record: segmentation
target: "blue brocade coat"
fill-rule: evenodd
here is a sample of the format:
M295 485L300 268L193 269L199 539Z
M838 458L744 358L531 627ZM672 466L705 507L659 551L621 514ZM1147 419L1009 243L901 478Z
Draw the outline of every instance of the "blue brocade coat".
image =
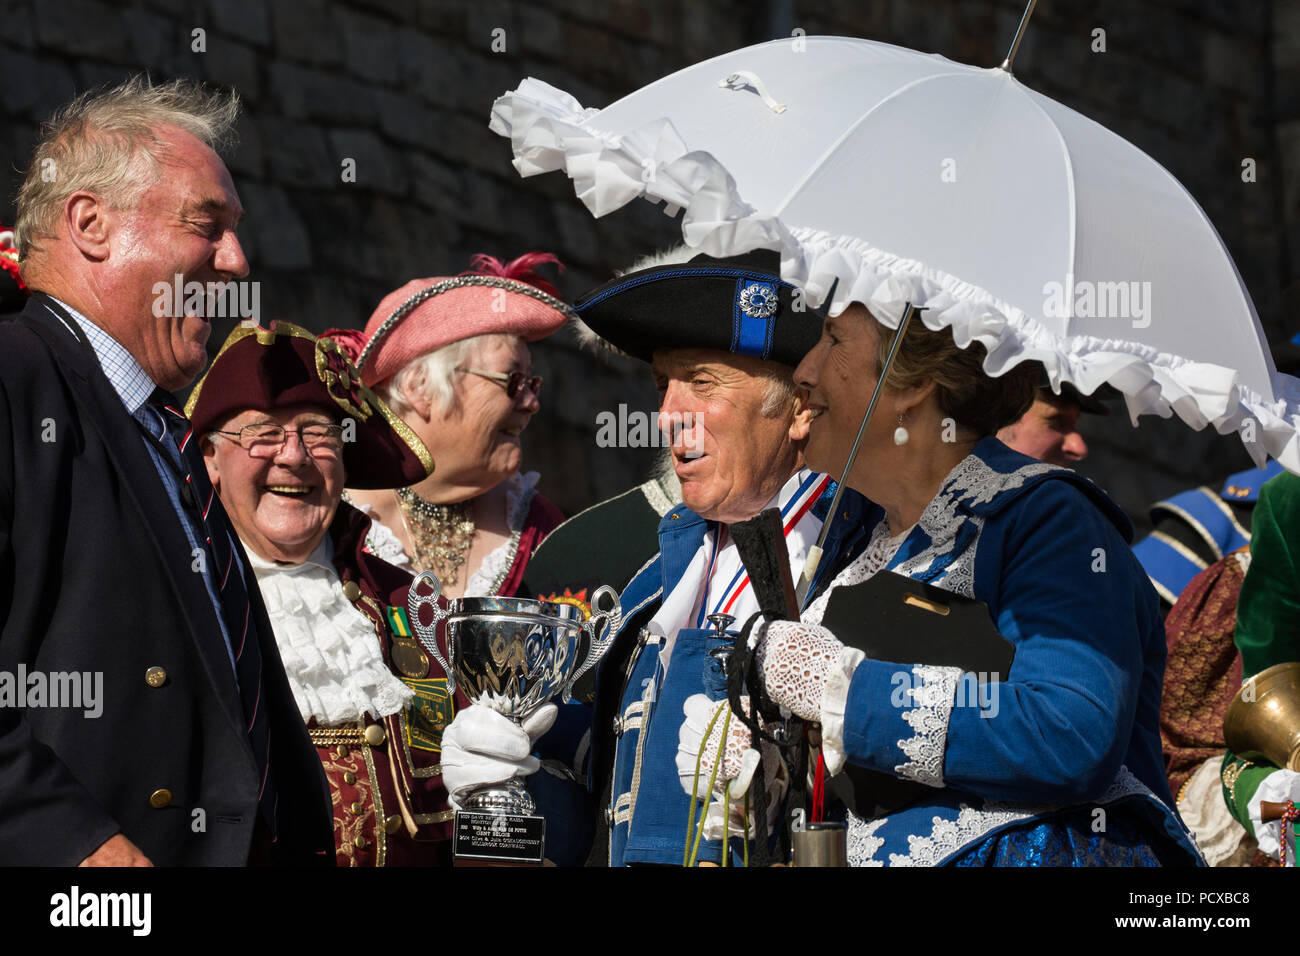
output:
M1196 865L1201 859L1175 812L1163 770L1158 721L1166 644L1156 594L1128 546L1132 527L1117 506L1092 483L1068 470L1034 461L986 437L950 476L886 568L985 602L997 629L1015 645L1015 660L992 700L978 699L956 669L865 660L853 672L846 699L843 744L848 760L868 768L927 784L933 795L875 820L850 819L849 858L855 865ZM836 576L836 583L856 583L856 561ZM803 615L806 622L820 621L824 595ZM882 508L870 506L865 527L884 521Z
M667 673L659 666L660 640L643 629L664 599L679 584L711 524L680 504L662 518L659 529L660 552L638 572L621 594L624 619L614 642L599 664L592 731L589 778L593 792L602 799L609 850L600 856L611 865L645 864L682 865L690 801L679 780L675 761L685 698L701 692L718 701L726 697L725 670L713 651L734 641L710 629L684 628L678 631ZM846 489L840 505L841 516L824 545L824 569L844 564L862 539L865 499ZM703 841L698 859L715 862L721 859L721 841ZM812 509L815 516L824 517L833 493L833 484Z

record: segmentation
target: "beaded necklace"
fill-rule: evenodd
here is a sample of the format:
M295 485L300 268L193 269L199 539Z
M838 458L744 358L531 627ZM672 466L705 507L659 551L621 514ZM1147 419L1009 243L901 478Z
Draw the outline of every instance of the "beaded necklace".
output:
M431 570L445 585L456 585L460 569L464 565L476 532L476 527L473 517L473 500L449 504L435 504L424 499L409 488L396 489L403 521L415 551L414 559L418 568Z

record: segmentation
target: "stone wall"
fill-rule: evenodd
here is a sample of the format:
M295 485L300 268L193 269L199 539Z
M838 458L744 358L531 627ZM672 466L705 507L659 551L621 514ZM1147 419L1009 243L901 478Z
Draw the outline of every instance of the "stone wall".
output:
M5 169L0 219L12 222L11 196L42 116L77 91L147 69L157 79L184 74L236 87L247 106L231 168L250 217L242 232L267 318L286 318L316 328L362 324L382 295L411 277L460 271L476 251L508 258L530 249L555 250L569 266L559 286L574 297L637 255L676 240L679 225L643 202L594 222L559 175L520 180L511 167L509 145L486 129L491 100L530 74L570 91L585 105L602 106L668 72L733 48L792 32L857 35L934 51L958 60L991 66L1001 62L1021 5L1001 0L659 0L537 0L531 3L370 0L194 0L187 2L0 0L0 168ZM1237 259L1270 335L1280 338L1297 327L1285 305L1300 276L1300 13L1290 0L1054 0L1040 5L1016 65L1019 78L1131 138L1179 177L1202 203ZM596 448L595 413L622 403L649 410L655 397L642 368L627 360L600 364L564 335L534 347L537 368L547 379L543 410L524 437L529 466L543 471L543 490L568 512L639 481L654 454ZM1120 416L1088 423L1095 450L1086 469L1134 512L1159 495L1245 465L1234 439L1190 434L1182 424L1145 420L1137 431ZM1256 181L1242 182L1242 159L1256 159ZM356 182L343 182L342 164L355 160ZM1106 52L1093 51L1096 28L1105 29Z

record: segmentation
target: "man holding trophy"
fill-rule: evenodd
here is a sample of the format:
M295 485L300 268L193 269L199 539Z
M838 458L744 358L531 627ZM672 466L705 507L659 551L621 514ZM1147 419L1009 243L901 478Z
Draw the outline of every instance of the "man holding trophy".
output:
M576 309L583 320L614 347L650 363L661 396L660 428L669 434L683 501L663 518L659 528L660 552L622 589L620 621L599 665L594 710L570 706L591 715L587 781L596 800L597 834L588 863L599 865L681 865L686 847L689 798L679 779L679 748L699 750L699 733L689 715L726 697L726 662L740 627L759 607L728 527L773 506L780 509L792 574L796 579L824 518L829 478L808 471L801 456L809 422L793 382L792 369L818 338L821 317L804 311L800 292L780 279L777 254L761 252L719 261L681 248L606 284L579 299ZM473 789L537 770L536 742L554 718L546 710L518 727L486 707L470 707L457 716L444 737L443 773L454 802ZM744 823L736 812L728 822L716 806L710 813L696 859L721 862L723 828L739 837ZM777 759L764 761L764 787L775 812L787 782ZM849 519L824 547L830 559L851 546L857 523ZM555 752L554 739L578 736L556 732L543 741L542 752ZM856 509L856 499L845 498L845 508Z

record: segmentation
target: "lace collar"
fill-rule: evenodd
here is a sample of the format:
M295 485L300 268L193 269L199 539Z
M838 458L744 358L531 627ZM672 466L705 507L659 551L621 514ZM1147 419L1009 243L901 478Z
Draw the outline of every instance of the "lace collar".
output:
M315 720L320 727L337 726L359 720L367 713L375 717L389 716L405 707L414 698L411 690L391 672L384 660L373 623L344 596L340 579L330 559L331 538L328 534L303 564L285 565L267 561L248 550L248 558L258 581L293 697L304 720Z

